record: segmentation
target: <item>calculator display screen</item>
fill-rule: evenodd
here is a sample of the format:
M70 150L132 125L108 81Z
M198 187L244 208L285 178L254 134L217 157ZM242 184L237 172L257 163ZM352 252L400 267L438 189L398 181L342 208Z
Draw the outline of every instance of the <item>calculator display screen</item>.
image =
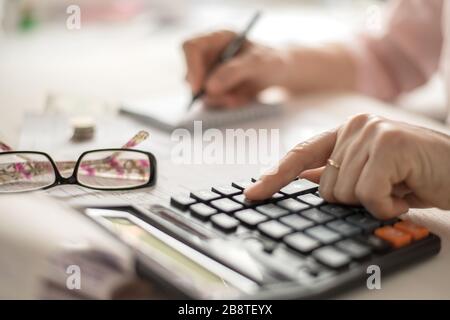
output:
M177 276L172 280L179 283L175 284L191 288L205 298L219 298L236 294L237 290L223 279L188 257L170 246L130 220L122 217L110 217L106 216L105 219L110 222L113 231L132 246L138 246L146 254L169 271Z

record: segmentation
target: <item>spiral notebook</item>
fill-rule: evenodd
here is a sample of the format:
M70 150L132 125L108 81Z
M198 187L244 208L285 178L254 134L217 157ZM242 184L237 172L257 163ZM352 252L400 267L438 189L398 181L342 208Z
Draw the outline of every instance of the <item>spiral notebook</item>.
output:
M121 113L128 115L143 121L150 125L161 129L165 131L172 131L177 128L185 128L189 130L193 130L194 121L201 120L203 128L218 128L243 122L255 120L260 118L278 116L281 112L280 105L272 104L255 103L238 109L228 110L216 109L210 110L203 107L200 102L193 106L191 110L187 111L187 105L190 96L180 95L170 97L150 98L138 100L130 100L121 103Z

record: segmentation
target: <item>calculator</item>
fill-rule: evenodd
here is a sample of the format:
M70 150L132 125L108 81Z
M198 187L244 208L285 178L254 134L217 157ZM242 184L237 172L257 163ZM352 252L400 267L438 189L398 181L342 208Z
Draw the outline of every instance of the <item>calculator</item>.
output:
M85 209L87 214L123 240L135 250L137 271L142 276L158 283L174 297L181 298L208 299L302 299L331 298L351 287L362 287L367 285L368 271L375 266L384 275L437 254L440 249L440 239L423 227L401 219L378 220L362 207L350 206L327 203L318 192L318 185L305 179L296 179L265 201L248 201L242 191L256 180L249 179L171 197L170 204L155 204L147 206L93 207Z

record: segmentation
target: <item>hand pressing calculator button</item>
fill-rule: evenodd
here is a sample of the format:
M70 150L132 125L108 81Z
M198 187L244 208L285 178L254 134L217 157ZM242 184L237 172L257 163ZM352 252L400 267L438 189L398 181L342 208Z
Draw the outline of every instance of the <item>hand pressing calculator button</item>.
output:
M376 264L386 272L400 267L406 262L410 264L437 253L440 248L440 239L425 228L408 221L393 219L384 221L376 219L365 208L326 203L317 192L318 185L303 179L298 179L289 184L272 197L262 201L248 201L242 191L252 183L251 179L244 180L208 190L193 192L189 196L176 196L171 199L171 205L179 211L184 221L202 223L204 227L224 241L228 240L239 247L251 247L251 256L261 254L265 259L253 261L263 264L275 274L283 274L285 278L280 279L280 284L286 282L286 278L298 281L303 293L292 298L326 297L325 291L305 293L300 283L308 283L313 288L315 281L321 281L326 277L330 283L326 286L331 294L337 288L345 288L351 283L365 285L367 277L367 265ZM298 263L300 267L291 275L284 274ZM264 245L248 246L249 239ZM276 252L288 252L281 258ZM290 257L293 265L289 265ZM272 270L278 266L280 270Z

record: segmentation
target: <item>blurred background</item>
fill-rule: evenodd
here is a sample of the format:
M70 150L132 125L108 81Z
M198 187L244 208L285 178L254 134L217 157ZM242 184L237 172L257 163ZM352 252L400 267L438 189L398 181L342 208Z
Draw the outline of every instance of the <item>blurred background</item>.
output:
M158 94L176 95L179 90L186 90L184 81L185 69L181 46L182 41L194 35L222 28L241 29L255 9L263 9L264 15L257 27L252 31L251 38L275 46L280 46L294 43L312 45L327 41L349 39L354 33L369 29L375 32L380 29L383 9L386 2L371 0L155 0L0 0L0 138L14 145L17 141L24 113L45 111L55 96L83 97L114 103L123 99L143 97ZM79 107L94 110L88 102Z

